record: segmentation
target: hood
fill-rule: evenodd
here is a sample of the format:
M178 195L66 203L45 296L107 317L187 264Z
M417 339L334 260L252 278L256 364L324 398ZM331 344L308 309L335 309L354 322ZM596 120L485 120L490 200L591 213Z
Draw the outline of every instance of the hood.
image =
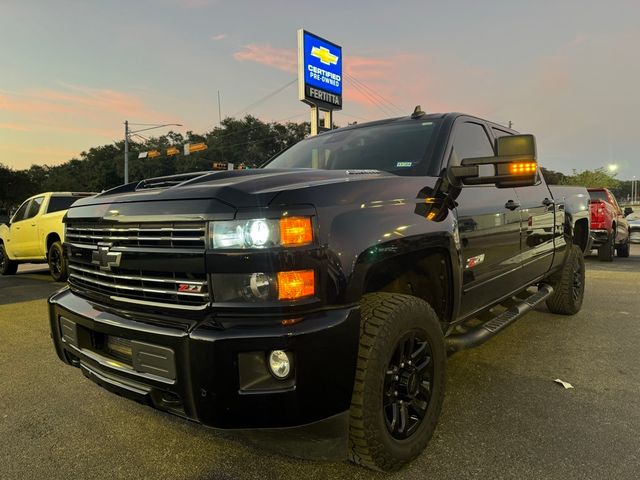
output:
M395 179L407 179L389 173L373 170L330 170L308 169L256 169L248 170L225 171L206 173L168 187L155 188L153 180L124 185L102 193L96 196L79 200L73 207L94 205L123 203L204 199L214 199L234 208L269 206L279 195L285 192L289 193L314 187L341 184L357 185L363 182L377 182ZM175 177L164 177L170 179Z
M78 200L67 213L66 221L91 221L100 219L110 222L146 222L222 220L234 218L238 209L248 209L300 205L312 205L316 207L357 205L359 209L369 204L380 207L388 202L395 203L402 201L415 202L417 198L424 198L423 189L433 187L437 179L433 177L405 177L374 170L258 169L254 170L226 171L158 178L120 186L96 196Z

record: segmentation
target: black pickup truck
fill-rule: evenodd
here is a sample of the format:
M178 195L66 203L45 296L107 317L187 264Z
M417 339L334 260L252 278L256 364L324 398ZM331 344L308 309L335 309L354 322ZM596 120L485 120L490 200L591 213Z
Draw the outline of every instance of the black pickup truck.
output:
M353 461L377 470L396 470L420 454L434 432L444 396L446 354L483 343L543 301L555 313L574 314L581 309L585 280L583 256L589 237L588 194L555 199L539 172L534 137L464 114L426 114L418 108L411 116L346 127L306 139L276 156L260 169L201 173L151 179L127 184L75 203L66 216L65 250L69 264L69 285L49 298L52 338L59 357L108 390L209 426L223 429L328 428Z

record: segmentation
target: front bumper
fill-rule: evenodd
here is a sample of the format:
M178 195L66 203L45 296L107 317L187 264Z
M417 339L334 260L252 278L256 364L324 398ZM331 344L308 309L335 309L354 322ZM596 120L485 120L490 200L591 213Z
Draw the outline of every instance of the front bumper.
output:
M135 315L115 312L76 295L67 288L50 296L49 306L52 337L58 356L67 363L80 368L86 376L110 391L215 428L232 429L277 428L306 425L343 414L350 408L357 356L359 329L359 309L355 307L319 312L307 315L299 322L291 326L273 325L220 328L230 322L201 322L193 328L160 326L136 320ZM293 354L293 373L287 381L279 381L269 376L264 360L266 353L275 349L285 350ZM104 340L108 335L134 341L133 362L122 361L104 349Z

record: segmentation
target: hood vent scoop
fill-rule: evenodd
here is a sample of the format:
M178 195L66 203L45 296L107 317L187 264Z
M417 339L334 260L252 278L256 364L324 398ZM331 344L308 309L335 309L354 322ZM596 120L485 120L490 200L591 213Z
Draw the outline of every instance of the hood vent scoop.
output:
M372 169L359 169L355 170L346 170L347 175L373 175L380 174L382 173L378 170Z

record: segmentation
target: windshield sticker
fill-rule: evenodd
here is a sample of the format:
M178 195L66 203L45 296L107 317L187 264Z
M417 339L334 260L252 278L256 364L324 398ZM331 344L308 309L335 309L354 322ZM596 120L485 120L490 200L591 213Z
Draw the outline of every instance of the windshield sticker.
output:
M404 161L406 162L398 162L396 163L396 167L411 167L413 162L408 162Z

